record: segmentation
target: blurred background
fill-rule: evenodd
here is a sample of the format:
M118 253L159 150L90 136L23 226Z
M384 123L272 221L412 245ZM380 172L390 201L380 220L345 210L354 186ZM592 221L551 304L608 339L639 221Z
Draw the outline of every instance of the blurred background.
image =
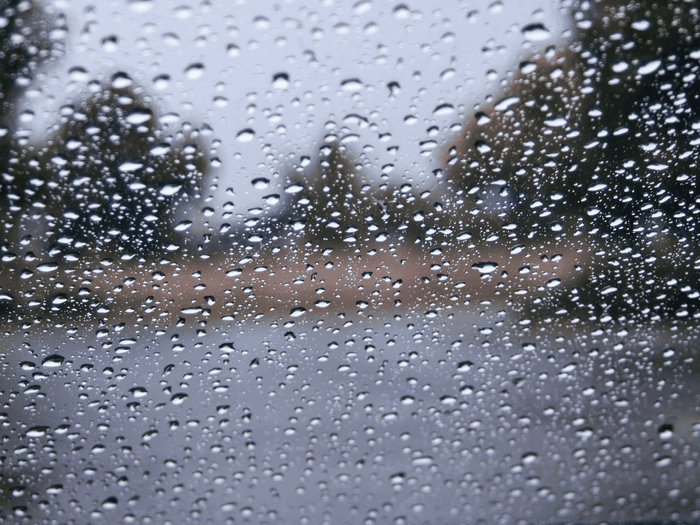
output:
M142 0L103 2L9 0L2 4L0 151L2 225L0 294L5 327L1 366L0 520L10 523L144 522L437 523L686 522L700 519L700 484L697 476L700 393L696 375L699 258L697 233L698 81L698 11L692 3L447 2L426 7L395 2L174 3Z

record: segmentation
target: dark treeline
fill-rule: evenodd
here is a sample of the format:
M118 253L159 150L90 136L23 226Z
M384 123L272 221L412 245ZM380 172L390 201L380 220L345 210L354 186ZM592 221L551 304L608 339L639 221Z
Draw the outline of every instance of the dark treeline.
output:
M596 255L587 271L585 283L573 296L574 302L589 305L591 312L624 315L642 311L661 318L697 308L694 290L698 275L698 214L697 168L700 120L700 65L698 9L692 2L581 3L571 12L578 29L572 43L562 52L552 49L521 64L520 72L498 98L471 118L460 137L446 152L447 174L455 189L468 189L500 179L514 204L509 214L514 224L513 233L534 245L566 247L574 236L582 236ZM601 295L601 291L611 287L619 291Z
M112 84L88 96L81 103L63 107L64 123L36 149L26 148L17 153L16 162L10 169L13 206L22 210L35 210L35 213L20 213L15 225L15 237L34 230L49 246L49 250L65 253L88 246L106 255L136 253L143 255L159 253L179 243L179 237L172 227L170 218L178 205L199 196L199 186L206 169L205 150L195 132L166 135L160 126L154 109L124 75L117 75Z
M426 198L405 182L379 181L347 146L334 141L308 153L304 169L289 168L285 176L290 194L283 194L281 211L250 218L237 213L245 229L228 224L201 237L173 229L177 209L186 203L199 214L200 187L208 169L205 147L195 128L173 133L163 130L152 99L124 74L117 74L62 109L58 129L35 146L28 143L18 131L16 102L35 71L61 49L49 36L60 20L49 21L31 2L10 2L4 13L8 22L2 30L2 123L6 132L0 139L2 242L4 252L44 250L51 256L76 257L89 250L107 258L133 254L154 256L215 239L208 248L226 252L248 241L263 252L287 241L321 250L327 248L370 249L383 242L431 252L444 245L487 253L491 246L521 243L546 256L568 247L583 246L594 254L579 280L584 284L557 299L572 307L583 304L591 313L624 315L647 310L660 318L696 307L692 283L697 279L697 144L700 125L698 11L693 3L578 3L571 11L577 30L572 42L558 51L552 48L525 61L499 98L477 109L458 139L444 150L444 172L435 172L442 183Z
M49 21L36 2L13 1L2 11L8 22L0 32L3 53L1 57L2 103L0 117L5 135L0 139L1 199L2 228L0 232L4 252L14 252L16 246L68 257L87 251L113 256L132 254L153 255L174 249L182 240L171 224L178 205L199 198L199 187L208 168L206 149L196 129L185 127L174 134L164 131L151 98L124 73L117 73L108 81L90 83L88 92L72 103L61 107L58 129L36 144L29 142L18 128L17 101L37 70L54 54L60 54L60 44L49 39L51 32L64 23L61 19Z

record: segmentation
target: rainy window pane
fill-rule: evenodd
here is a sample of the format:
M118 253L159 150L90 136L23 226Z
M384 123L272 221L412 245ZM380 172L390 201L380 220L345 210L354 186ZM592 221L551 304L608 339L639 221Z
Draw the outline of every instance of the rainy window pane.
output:
M0 524L152 523L382 524L700 523L699 245L700 13L694 2L501 0L381 2L376 0L169 1L4 0L0 7Z

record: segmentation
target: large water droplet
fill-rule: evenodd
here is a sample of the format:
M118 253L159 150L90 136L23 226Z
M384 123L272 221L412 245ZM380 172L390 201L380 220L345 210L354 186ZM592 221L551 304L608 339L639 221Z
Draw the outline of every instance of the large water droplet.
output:
M193 63L186 67L185 72L186 77L191 80L195 80L200 78L204 75L205 68L204 64L200 63Z
M495 262L489 261L483 261L472 264L472 268L477 270L482 274L488 274L493 272L497 270L499 265Z
M541 23L534 23L525 26L522 30L522 33L525 38L532 41L539 41L544 40L550 37L551 33L549 29Z
M255 133L253 129L247 128L238 132L236 138L239 142L243 142L244 143L252 141L255 136Z

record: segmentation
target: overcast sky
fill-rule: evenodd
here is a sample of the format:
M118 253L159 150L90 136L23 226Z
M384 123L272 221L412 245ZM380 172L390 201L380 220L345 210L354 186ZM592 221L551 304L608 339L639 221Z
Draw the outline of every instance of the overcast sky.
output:
M364 150L378 172L389 162L395 166L392 176L426 180L440 161L420 154L419 142L432 138L441 141L450 136L450 128L472 113L474 104L499 90L499 82L523 60L544 47L565 41L569 8L551 0L513 1L476 0L416 2L340 1L208 0L186 3L179 0L129 1L53 0L47 8L67 15L70 28L63 60L38 77L28 102L37 114L33 124L37 137L55 118L57 107L86 91L89 80L107 81L116 71L125 71L155 99L165 123L177 132L185 121L201 127L205 122L214 130L208 141L221 140L216 154L224 163L214 171L223 187L234 186L239 206L258 206L264 193L250 185L252 178L264 176L281 185L279 153L286 155L285 164L297 162L302 155L313 155L326 133L337 133L357 152ZM550 31L523 32L523 28L539 22ZM429 137L429 128L437 128L437 135ZM352 113L367 119L346 119ZM276 161L265 157L271 151Z

